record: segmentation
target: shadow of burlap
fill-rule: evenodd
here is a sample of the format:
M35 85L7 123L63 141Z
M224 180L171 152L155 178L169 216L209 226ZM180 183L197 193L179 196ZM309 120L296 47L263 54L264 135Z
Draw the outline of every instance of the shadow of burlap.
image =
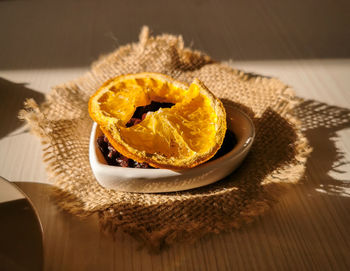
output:
M54 88L48 96L46 102L39 107L33 100L29 100L20 115L30 123L32 131L39 135L44 146L44 156L57 188L57 201L62 208L77 215L85 216L95 212L99 213L102 228L111 232L119 230L129 233L153 250L178 241L193 241L204 235L241 227L269 209L285 187L298 182L304 174L307 157L310 151L307 141L301 132L300 120L289 112L301 102L294 97L292 90L277 79L248 74L213 61L210 57L184 47L182 38L166 34L154 37L150 36L147 28L143 28L139 42L124 46L97 61L92 67L91 71L81 78ZM223 180L209 186L177 193L150 194L127 193L104 189L97 183L90 168L88 155L89 139L92 122L87 113L87 103L90 96L104 81L116 75L147 71L164 73L189 84L195 77L201 79L207 87L227 104L238 107L251 116L256 128L256 138L250 153L240 168Z
M350 162L345 160L344 154L337 148L336 143L338 137L336 133L341 130L350 128L350 109L330 105L313 100L303 100L295 109L295 114L302 122L301 127L313 150L306 163L306 174L307 180L303 179L303 185L310 186L318 191L336 196L345 196L349 197L350 180L338 180L332 177L329 173L336 172L339 174L346 173L341 171L341 167ZM317 170L318 178L312 178L313 165L317 165Z
M18 112L22 107L25 100L29 98L33 98L40 103L44 101L44 95L28 87L26 83L18 83L12 82L0 77L0 100L3 105L0 109L0 139L8 135L12 132L18 128L23 124L17 117Z

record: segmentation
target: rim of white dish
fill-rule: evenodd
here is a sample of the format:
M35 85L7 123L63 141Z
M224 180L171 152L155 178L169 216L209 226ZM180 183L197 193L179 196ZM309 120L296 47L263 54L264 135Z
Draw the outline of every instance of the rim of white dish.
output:
M227 112L232 110L244 117L244 118L249 124L250 129L247 137L240 139L238 139L236 134L230 129L238 141L232 150L214 160L208 161L195 167L187 169L175 170L168 169L150 168L137 168L121 167L112 165L108 165L103 157L104 163L101 163L98 158L97 151L100 152L96 142L97 136L102 135L102 132L99 128L96 122L93 123L92 131L90 141L90 145L94 143L94 146L96 165L106 171L112 172L120 171L140 174L143 173L147 173L146 175L154 174L161 178L163 174L167 176L172 175L177 175L191 171L200 170L204 167L215 167L218 162L222 162L229 161L238 157L253 143L255 136L255 128L252 120L246 113L239 109L230 105L225 105L226 113L228 119L233 112ZM228 120L228 126L231 126Z

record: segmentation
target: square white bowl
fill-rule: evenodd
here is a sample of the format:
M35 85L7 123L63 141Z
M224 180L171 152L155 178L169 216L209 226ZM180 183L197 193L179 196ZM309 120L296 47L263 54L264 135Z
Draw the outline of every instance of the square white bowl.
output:
M104 187L118 191L148 193L172 192L186 190L210 184L219 180L227 176L235 170L241 163L248 153L254 140L255 134L255 130L252 120L243 112L231 106L225 106L227 117L227 126L235 135L237 142L233 149L224 155L214 160L205 163L190 169L180 170L177 171L165 169L133 168L127 168L108 165L103 156L97 144L97 139L102 133L97 124L94 123L91 131L89 152L91 168L98 182Z

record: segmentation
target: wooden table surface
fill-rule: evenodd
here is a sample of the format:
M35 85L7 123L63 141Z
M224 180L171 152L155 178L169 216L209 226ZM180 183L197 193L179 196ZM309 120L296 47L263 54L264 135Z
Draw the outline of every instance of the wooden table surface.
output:
M44 229L44 270L350 270L350 69L350 2L338 0L234 1L96 1L0 1L0 175L18 184L29 196L38 210ZM155 255L141 248L133 238L121 233L114 239L100 232L96 215L83 220L59 210L50 198L50 186L42 159L41 147L38 139L28 133L28 129L15 118L25 98L34 97L40 102L52 86L65 82L83 74L93 60L119 46L137 39L139 28L148 24L155 34L166 32L183 35L186 44L206 52L217 60L230 61L230 65L251 72L277 77L294 88L298 96L304 98L305 102L298 112L305 124L306 134L314 150L308 161L305 176L298 185L282 196L270 212L249 226L230 232L207 236L192 244L177 244Z

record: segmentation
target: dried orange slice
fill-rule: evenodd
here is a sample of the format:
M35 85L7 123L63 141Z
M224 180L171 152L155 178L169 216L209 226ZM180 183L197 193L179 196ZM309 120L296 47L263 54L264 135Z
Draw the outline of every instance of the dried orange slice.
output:
M112 79L103 84L89 100L89 113L92 119L99 124L101 129L115 149L125 156L141 163L145 162L157 168L180 169L191 168L210 159L215 154L222 144L226 130L226 113L221 101L217 98L197 79L189 86L162 74L154 73L135 74L123 75ZM137 107L149 105L152 101L164 103L173 103L172 108L162 108L155 112L148 112L145 118L139 123L130 127L126 125L133 115Z

